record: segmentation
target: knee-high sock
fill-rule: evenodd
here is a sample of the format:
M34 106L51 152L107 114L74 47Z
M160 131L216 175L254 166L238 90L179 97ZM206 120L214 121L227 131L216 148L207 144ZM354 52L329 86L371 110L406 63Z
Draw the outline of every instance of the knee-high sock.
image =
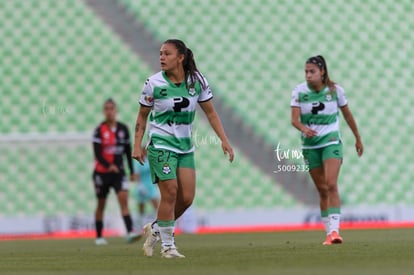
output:
M331 233L334 231L338 232L339 234L340 222L340 208L329 208L329 213L328 217L329 217L330 228L329 233Z
M103 225L103 221L97 221L96 219L95 224L96 234L96 238L100 238L102 237Z
M330 222L328 210L321 210L321 218L324 225L325 230L326 234L329 234L330 232Z
M132 220L130 215L128 214L129 215L124 215L123 218L126 228L126 229L128 233L132 232Z
M157 221L158 227L159 225L159 230L160 234L162 247L173 247L175 246L174 237L174 229L175 221L171 220L173 221Z

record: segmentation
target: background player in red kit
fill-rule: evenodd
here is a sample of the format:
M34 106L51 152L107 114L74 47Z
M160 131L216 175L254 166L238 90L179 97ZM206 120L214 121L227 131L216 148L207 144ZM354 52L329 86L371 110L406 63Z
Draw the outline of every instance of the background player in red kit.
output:
M111 187L115 190L121 210L122 216L128 233L127 240L129 243L138 239L140 235L133 232L132 220L130 214L128 206L128 183L124 167L123 157L126 156L131 179L131 181L135 180L132 162L129 130L126 125L116 120L117 109L116 104L113 99L107 99L103 106L103 112L106 119L96 127L93 136L93 146L95 158L95 166L93 178L97 200L97 207L95 213L96 237L95 243L98 245L103 245L107 244L106 240L102 238L103 222L103 215L107 197Z

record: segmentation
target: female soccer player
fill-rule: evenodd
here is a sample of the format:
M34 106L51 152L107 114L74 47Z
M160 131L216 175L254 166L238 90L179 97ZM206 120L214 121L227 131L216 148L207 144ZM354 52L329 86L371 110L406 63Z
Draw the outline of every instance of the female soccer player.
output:
M355 145L358 156L363 155L363 146L356 123L350 110L342 87L330 80L327 65L324 58L320 55L309 58L306 62L305 67L305 72L306 82L299 85L293 90L291 102L291 124L302 133L302 143L305 162L309 167L310 174L318 191L320 198L320 207L322 220L325 226L327 236L324 245L339 244L343 241L339 234L340 214L340 200L337 183L340 168L342 161L342 144L339 129L339 109L340 109L348 125L354 134L356 141Z
M129 130L126 125L116 120L116 116L117 110L115 101L111 99L107 99L103 106L103 112L106 119L96 127L93 136L93 146L95 158L95 166L93 174L93 178L97 200L97 205L95 213L96 236L95 245L103 245L107 244L106 240L102 238L103 222L103 214L108 194L112 187L117 194L118 200L125 225L128 233L127 238L127 242L132 242L138 239L140 235L133 232L132 227L132 222L129 211L128 204L128 185L124 169L123 160L123 156L126 156L129 169L131 176L131 180L135 179L133 171Z
M192 52L181 40L171 39L163 43L160 50L160 59L161 71L147 79L144 85L140 101L140 107L137 119L136 126L134 150L132 156L143 165L144 155L141 145L142 139L146 128L147 118L150 112L148 156L153 182L158 184L161 196L156 222L152 224L147 224L144 228L146 239L143 248L145 256L152 256L154 247L160 236L162 245L161 256L167 258L180 258L185 257L176 250L174 238L174 228L175 220L179 218L192 203L195 195L195 178L194 147L191 140L191 133L197 102L208 118L210 124L222 142L221 146L225 155L229 155L230 163L234 157L233 151L211 100L213 96L207 81L198 70Z

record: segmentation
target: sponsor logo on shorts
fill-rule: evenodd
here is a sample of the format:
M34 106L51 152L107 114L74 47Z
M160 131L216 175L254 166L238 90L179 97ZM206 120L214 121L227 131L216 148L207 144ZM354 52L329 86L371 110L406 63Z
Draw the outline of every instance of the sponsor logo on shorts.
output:
M102 178L98 175L95 175L95 184L100 186L101 185L103 184Z
M169 174L171 173L171 169L168 164L169 163L165 163L163 166L162 170L164 174Z

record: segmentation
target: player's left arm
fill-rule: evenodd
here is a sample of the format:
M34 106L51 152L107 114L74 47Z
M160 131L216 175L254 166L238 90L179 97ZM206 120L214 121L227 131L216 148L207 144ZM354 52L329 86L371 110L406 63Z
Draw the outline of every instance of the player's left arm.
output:
M345 120L353 133L355 137L356 141L355 145L358 156L362 156L364 148L362 143L361 138L359 133L358 128L352 113L347 105L340 107L342 113Z
M222 148L225 155L229 154L229 159L231 163L234 159L234 155L233 150L230 144L226 135L219 116L216 111L213 104L211 98L210 100L198 103L205 114L211 126L217 135L220 139L222 143Z

